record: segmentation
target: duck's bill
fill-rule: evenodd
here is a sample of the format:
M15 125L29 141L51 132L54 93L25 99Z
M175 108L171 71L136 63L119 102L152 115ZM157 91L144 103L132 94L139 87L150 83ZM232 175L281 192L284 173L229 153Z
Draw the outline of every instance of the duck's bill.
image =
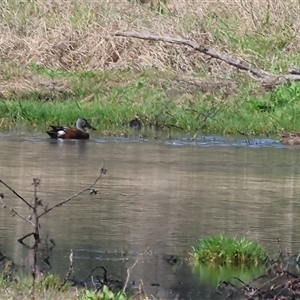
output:
M93 130L97 130L97 129L89 124L88 125L90 126L86 126L90 129Z
M87 122L86 125L87 128L93 130L98 130L96 128L91 125Z

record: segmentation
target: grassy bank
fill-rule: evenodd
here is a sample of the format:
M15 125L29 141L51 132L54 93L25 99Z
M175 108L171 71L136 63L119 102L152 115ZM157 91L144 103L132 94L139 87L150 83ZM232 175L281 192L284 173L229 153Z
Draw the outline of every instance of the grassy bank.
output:
M166 130L179 131L192 134L203 132L226 134L242 132L252 135L276 134L282 127L286 130L300 129L298 98L300 85L294 83L270 89L245 73L214 59L209 60L201 54L187 47L114 36L116 30L126 30L178 37L193 40L213 50L251 63L267 71L275 73L285 73L287 68L299 62L298 41L300 4L296 1L278 1L274 3L256 0L249 2L241 0L226 0L215 2L153 0L149 1L133 1L121 0L117 2L101 1L50 1L42 0L37 2L7 1L0 7L0 59L2 70L0 77L0 128L9 129L15 124L43 128L50 124L73 124L77 117L85 117L103 134L120 134L127 130L122 125L138 115L146 127L150 124L158 124Z

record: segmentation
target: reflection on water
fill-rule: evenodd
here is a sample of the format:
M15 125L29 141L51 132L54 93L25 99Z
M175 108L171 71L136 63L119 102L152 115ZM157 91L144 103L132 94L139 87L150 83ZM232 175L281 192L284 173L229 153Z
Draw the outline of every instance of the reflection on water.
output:
M251 268L243 267L245 268L240 268L228 266L217 266L215 267L211 265L207 266L195 263L197 264L192 266L192 273L198 276L200 282L206 282L212 284L216 287L219 282L226 280L232 281L234 277L239 279L243 282L247 283L258 277L263 274L265 270L264 266L254 266Z
M244 236L262 243L269 250L277 249L277 238L281 239L283 248L295 252L299 251L299 217L300 209L298 204L299 184L299 150L282 146L273 140L253 140L250 145L245 142L209 137L192 140L187 139L160 141L98 138L87 141L52 141L43 136L12 136L2 135L0 139L0 173L3 180L31 201L32 197L32 177L39 177L42 181L39 193L45 204L52 205L68 197L93 182L104 160L108 172L97 185L98 195L84 194L42 218L42 233L54 239L57 245L52 262L55 270L65 275L69 263L68 258L70 249L74 250L74 266L76 275L85 277L95 265L105 265L114 278L122 279L126 278L126 269L138 258L139 262L132 272L132 280L143 279L146 291L157 296L174 298L178 292L183 299L198 299L202 294L211 299L217 299L214 291L204 282L199 286L199 276L192 273L190 267L185 264L172 266L163 259L166 254L171 253L185 256L194 242L199 238L221 233L232 236ZM8 254L19 262L26 253L16 240L33 229L20 219L11 217L9 211L2 209L0 213L0 251ZM6 200L16 209L28 215L28 210L5 187L0 187L0 192L7 193ZM160 286L150 286L158 282Z

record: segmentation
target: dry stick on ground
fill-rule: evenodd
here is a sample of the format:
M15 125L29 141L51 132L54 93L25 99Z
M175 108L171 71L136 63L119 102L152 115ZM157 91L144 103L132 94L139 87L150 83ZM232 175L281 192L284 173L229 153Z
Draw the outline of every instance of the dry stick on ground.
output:
M262 79L264 83L269 83L269 84L273 82L278 84L287 81L300 81L300 75L295 73L291 74L281 75L277 75L269 73L261 69L255 67L240 60L237 60L229 56L212 51L201 45L193 41L177 38L166 36L161 36L132 32L128 32L118 31L113 34L116 36L129 37L141 39L148 40L160 41L173 44L185 45L190 47L208 56L225 62L228 64L238 68L239 69L247 71L251 73L260 79Z

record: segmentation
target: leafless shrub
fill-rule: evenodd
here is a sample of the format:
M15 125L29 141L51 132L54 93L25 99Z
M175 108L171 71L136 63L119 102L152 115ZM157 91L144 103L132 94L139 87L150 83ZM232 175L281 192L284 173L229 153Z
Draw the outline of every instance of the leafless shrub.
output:
M0 193L0 202L4 209L9 209L13 217L16 216L28 223L33 227L33 231L18 239L18 242L25 246L30 252L30 263L32 279L32 291L34 292L35 283L40 274L39 266L38 262L41 251L41 243L42 239L40 235L40 231L41 225L40 218L47 214L54 209L62 206L85 192L89 192L106 172L107 171L103 166L100 170L99 174L93 183L71 196L51 206L42 202L44 201L38 196L38 190L41 180L38 178L33 178L32 187L33 185L33 203L29 202L14 189L7 184L7 183L0 179L0 184L4 186L29 208L30 212L29 218L22 213L12 207L6 202L4 193ZM52 254L52 250L56 243L51 239L50 241L52 245L48 254L42 261L50 267L49 259ZM71 250L70 261L70 266L64 284L71 274L73 267L73 254ZM30 247L29 243L25 243L24 241L31 236L34 238L34 245Z

